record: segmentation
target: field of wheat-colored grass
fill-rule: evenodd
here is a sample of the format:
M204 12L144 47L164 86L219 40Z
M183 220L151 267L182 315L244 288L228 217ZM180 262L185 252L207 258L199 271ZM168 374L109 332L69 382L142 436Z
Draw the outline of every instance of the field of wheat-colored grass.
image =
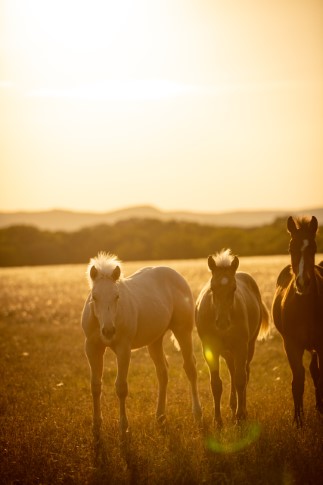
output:
M221 369L224 386L222 405L225 428L217 433L213 427L213 406L207 366L204 361L198 336L194 330L194 343L199 379L199 388L204 417L203 427L198 427L192 416L188 382L182 367L181 355L165 335L165 346L169 367L167 422L163 429L156 425L154 416L157 394L157 383L153 364L145 348L133 353L129 375L129 392L127 408L131 431L126 447L120 446L118 434L118 401L113 387L116 373L115 357L109 349L106 353L102 402L104 422L102 442L94 443L91 431L92 406L89 382L89 370L83 349L84 338L80 323L80 315L88 290L85 275L86 265L0 269L0 479L2 484L101 484L106 483L181 484L320 484L323 476L323 416L317 415L313 388L308 369L309 357L305 354L306 379L304 400L305 422L303 429L296 429L292 422L293 412L291 389L291 375L280 337L274 329L267 341L257 342L247 393L248 421L240 428L231 423L228 403L229 395L229 377L224 364ZM290 261L288 256L240 258L240 270L250 272L257 281L266 304L270 309L278 272ZM166 264L179 271L188 280L195 298L209 277L206 260L166 261L151 264ZM135 262L122 265L126 276L151 262ZM322 255L317 255L317 261L323 260Z

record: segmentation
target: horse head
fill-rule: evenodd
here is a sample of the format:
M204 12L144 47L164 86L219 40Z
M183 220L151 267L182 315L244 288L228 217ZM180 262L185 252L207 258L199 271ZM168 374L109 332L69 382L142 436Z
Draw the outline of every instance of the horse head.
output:
M88 269L88 276L90 281L91 291L90 299L89 303L93 312L99 323L100 327L100 332L103 343L109 345L114 337L116 330L116 318L118 306L119 294L119 288L118 281L121 274L121 269L113 257L109 260L102 258L107 256L105 255L100 258L100 254L98 258L94 258L91 262Z
M291 255L291 264L294 275L294 285L297 294L304 295L308 293L314 272L315 258L316 248L317 248L315 239L318 226L318 222L315 216L311 218L304 217L295 219L290 216L287 221L287 229L291 236L289 247L289 251Z
M208 266L212 273L212 276L210 286L212 293L214 310L215 312L215 325L218 330L223 331L227 330L231 325L231 310L233 306L236 287L236 283L235 274L239 265L239 260L237 256L233 256L230 250L226 250L216 255L215 259L211 256L208 257Z

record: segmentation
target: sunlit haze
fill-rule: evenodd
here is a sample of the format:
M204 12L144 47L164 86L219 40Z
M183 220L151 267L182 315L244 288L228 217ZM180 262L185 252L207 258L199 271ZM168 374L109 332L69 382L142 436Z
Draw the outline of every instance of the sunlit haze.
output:
M319 0L231 0L227 1L205 0L74 0L1 0L0 33L0 211L64 209L104 211L135 205L151 204L165 210L222 211L239 209L308 208L323 207L323 2Z

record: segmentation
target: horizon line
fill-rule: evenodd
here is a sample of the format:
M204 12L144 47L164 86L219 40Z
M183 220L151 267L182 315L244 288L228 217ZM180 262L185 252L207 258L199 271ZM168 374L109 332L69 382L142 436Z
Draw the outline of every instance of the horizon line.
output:
M164 209L152 204L139 204L129 205L111 209L101 210L103 211L92 209L78 209L58 207L54 207L42 209L0 209L0 214L29 213L63 212L66 212L80 214L100 214L100 215L123 211L134 209L147 209L162 213L182 213L205 214L223 214L257 212L297 212L304 213L304 211L323 210L323 202L321 205L293 208L272 208L274 207L266 208L237 208L233 209L211 210L210 211L185 208Z

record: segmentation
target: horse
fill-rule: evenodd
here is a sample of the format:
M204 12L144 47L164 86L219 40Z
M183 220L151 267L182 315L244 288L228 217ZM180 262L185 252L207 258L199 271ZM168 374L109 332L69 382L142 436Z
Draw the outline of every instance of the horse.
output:
M158 422L165 422L166 396L168 377L167 362L163 347L163 338L167 330L171 330L180 347L184 362L183 366L191 386L193 415L200 421L202 415L197 386L196 358L193 352L192 333L194 325L194 302L189 285L181 275L169 267L145 267L128 277L123 277L121 263L115 255L100 252L97 257L90 259L86 272L90 288L90 292L85 302L81 319L85 337L85 351L91 371L91 388L93 403L93 434L99 436L102 421L101 408L101 396L104 352L108 346L115 353L117 362L117 373L115 387L119 402L119 426L120 436L125 439L128 428L128 422L125 403L128 392L127 377L132 351L147 346L149 354L154 363L159 387L156 415Z
M316 243L315 239L318 228L318 222L315 216L294 218L290 216L287 220L287 229L291 237L289 247L291 258L291 264L287 265L280 273L277 280L275 293L272 308L273 321L284 342L284 347L292 373L292 391L294 406L294 421L299 428L303 423L303 399L305 376L305 372L303 364L303 355L306 350L311 352L310 373L315 387L316 407L319 412L323 414L323 264L315 265Z
M222 391L222 382L219 371L219 356L223 357L226 362L231 377L230 404L233 422L240 423L247 418L246 399L246 390L250 372L250 363L253 357L256 339L265 338L269 330L269 311L262 300L258 286L252 276L243 272L237 272L239 261L238 257L232 254L230 249L222 250L214 256L208 256L208 267L212 274L211 278L201 291L196 302L196 321L197 329L202 345L204 357L209 368L211 385L214 403L214 423L217 428L221 428L223 424L220 407Z

